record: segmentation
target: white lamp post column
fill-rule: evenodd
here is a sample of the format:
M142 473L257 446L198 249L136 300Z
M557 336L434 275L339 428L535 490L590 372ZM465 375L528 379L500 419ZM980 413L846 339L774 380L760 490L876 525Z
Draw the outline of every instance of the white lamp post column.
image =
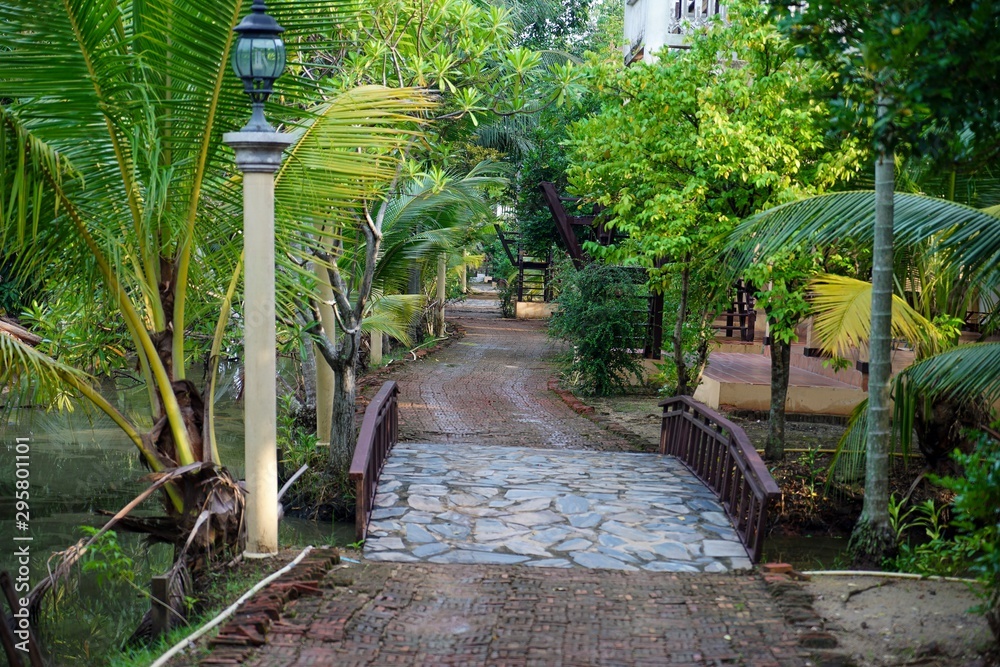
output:
M251 11L233 30L238 35L232 57L233 71L244 83L244 90L253 102L250 122L241 131L226 133L222 140L235 150L237 165L244 175L245 330L245 461L247 491L245 522L247 532L246 557L264 557L276 554L278 549L277 461L276 436L276 375L274 211L274 174L281 165L283 151L291 142L289 135L277 133L264 117L264 104L273 91L273 83L283 72L286 60L285 46L279 35L285 30L267 13L265 0L253 0Z
M278 488L276 434L276 375L274 209L274 174L281 165L283 151L291 142L289 135L275 132L242 131L224 134L224 142L235 150L237 165L244 174L245 327L245 462L247 491L246 514L247 537L246 557L265 557L278 552Z

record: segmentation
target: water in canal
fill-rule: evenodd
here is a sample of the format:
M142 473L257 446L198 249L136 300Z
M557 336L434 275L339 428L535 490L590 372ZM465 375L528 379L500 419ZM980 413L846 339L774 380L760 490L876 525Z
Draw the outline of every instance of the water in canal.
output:
M82 535L81 526L101 526L104 519L95 513L100 510L117 511L145 488L140 480L148 471L140 465L137 450L107 416L79 404L71 413L47 412L41 409L14 409L0 419L0 570L18 571L17 551L26 547L30 550L30 585L46 576L48 556L75 543ZM118 537L126 556L134 560L134 583L100 580L94 572L81 573L58 598L48 597L46 618L41 642L57 665L100 665L132 632L149 605L147 594L150 577L164 572L170 566L171 550L167 545L146 546L142 537L119 532ZM243 408L235 403L230 392L217 402L217 434L222 462L239 478L243 478ZM344 544L352 541L353 526L333 532L330 525L287 518L281 523L281 544ZM29 516L18 516L16 492L18 443L28 446L30 481ZM112 390L128 415L144 408L145 391L140 388ZM160 515L157 496L150 498L135 515Z

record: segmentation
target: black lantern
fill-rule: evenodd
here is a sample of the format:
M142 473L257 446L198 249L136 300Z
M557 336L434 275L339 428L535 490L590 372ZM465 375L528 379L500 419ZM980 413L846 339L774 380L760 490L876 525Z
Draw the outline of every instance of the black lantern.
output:
M273 132L274 128L269 125L264 117L263 110L264 103L273 91L272 84L283 72L286 61L285 46L280 36L284 29L272 17L267 14L264 0L254 0L251 11L233 30L239 35L232 55L232 66L237 76L243 80L245 91L250 97L253 103L253 111L249 123L241 131L256 132Z

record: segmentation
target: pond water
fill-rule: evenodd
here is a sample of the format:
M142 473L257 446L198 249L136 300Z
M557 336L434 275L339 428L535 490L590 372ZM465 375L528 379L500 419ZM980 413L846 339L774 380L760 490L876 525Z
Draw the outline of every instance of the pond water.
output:
M761 563L775 562L790 563L797 571L839 569L845 569L850 563L847 553L849 537L811 536L772 536L765 539Z
M79 404L72 412L49 412L39 409L15 409L0 418L0 570L17 571L17 549L27 546L30 552L30 585L34 585L46 575L48 556L73 544L82 536L81 526L101 526L105 520L95 512L119 510L145 488L140 479L149 472L140 464L136 448L104 414ZM118 540L125 555L134 560L134 583L101 580L93 573L81 573L58 600L48 598L41 642L57 665L98 665L130 635L149 606L147 595L149 578L162 573L170 566L172 551L167 545L146 546L141 536L119 533ZM239 478L243 477L243 416L229 389L217 403L217 435L222 461ZM345 544L353 541L353 526L333 526L301 519L285 518L280 527L281 544ZM29 444L30 508L27 531L19 529L15 494L17 442ZM108 386L128 415L139 420L146 392L138 388L117 390ZM156 495L134 512L137 516L161 514ZM15 541L15 536L32 539Z

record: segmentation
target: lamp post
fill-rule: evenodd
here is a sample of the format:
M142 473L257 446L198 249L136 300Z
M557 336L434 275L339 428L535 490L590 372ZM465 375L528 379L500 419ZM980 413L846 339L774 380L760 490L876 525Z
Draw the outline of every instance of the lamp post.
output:
M244 175L245 331L245 465L248 496L246 506L247 543L245 556L265 557L278 553L277 455L276 444L276 352L275 327L274 174L281 165L283 151L291 142L289 135L277 132L264 118L264 103L273 91L272 84L285 67L285 48L280 36L284 29L267 13L264 0L254 0L251 12L234 30L238 35L231 64L254 105L250 121L241 131L224 134L223 141L235 150L237 165Z

